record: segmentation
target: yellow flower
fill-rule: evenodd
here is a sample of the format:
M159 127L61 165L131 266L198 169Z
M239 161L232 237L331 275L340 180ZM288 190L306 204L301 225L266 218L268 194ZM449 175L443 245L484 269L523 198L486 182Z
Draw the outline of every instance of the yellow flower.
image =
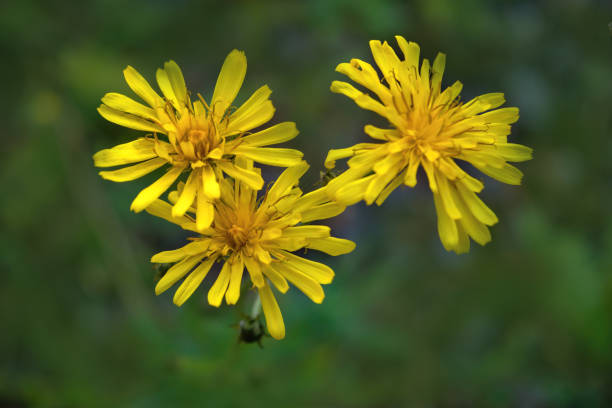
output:
M208 293L208 303L217 307L221 304L223 297L230 306L239 300L244 267L248 271L252 284L257 288L270 334L277 339L282 339L286 333L281 313L272 291L272 285L283 294L289 289L288 280L316 303L322 303L324 294L321 284L330 284L335 273L326 265L303 258L292 253L304 248L314 249L332 255L341 255L352 251L356 245L351 241L330 236L330 228L322 225L302 225L311 221L332 217L343 211L344 207L337 203L331 202L323 188L304 194L296 185L309 166L303 162L285 170L261 199L257 200L257 192L241 180L221 179L221 197L214 202L214 221L211 227L201 231L197 237L190 238L191 242L181 248L156 254L150 260L155 263L175 263L157 284L155 290L157 294L164 292L184 276L188 275L175 292L174 303L180 306L189 298L203 280L215 262L222 263L219 274ZM173 216L170 204L157 199L146 211L176 224L187 230L197 231L193 218L188 214L177 217ZM236 165L243 170L257 172L251 161L238 160ZM181 196L177 191L168 195L171 202ZM179 190L186 188L179 184Z
M134 180L170 163L170 167L163 176L139 193L132 203L131 210L138 212L143 210L174 184L183 171L190 171L181 195L172 209L174 216L181 216L195 201L197 209L197 228L202 231L212 223L212 201L220 196L218 179L215 170L219 169L231 177L239 179L256 190L262 188L263 180L258 173L237 167L232 163L235 157L250 159L263 164L285 167L293 166L301 161L302 153L292 149L260 147L288 141L299 134L294 122L284 122L253 134L247 132L267 122L273 117L275 110L269 98L271 91L267 85L261 86L242 106L234 110L232 104L242 84L246 72L247 62L243 52L234 49L226 58L219 75L210 104L199 94L196 100L192 101L180 69L174 61L166 62L163 69L158 69L156 74L157 82L163 94L162 98L135 69L129 66L123 71L126 82L133 91L150 106L146 106L118 93L108 93L102 99L103 104L98 108L99 113L109 121L129 128L153 133L137 140L100 151L93 156L95 166L108 167L139 163L116 170L99 172L103 178L118 182ZM167 141L158 139L158 134L167 135Z
M457 160L467 162L487 175L505 183L519 185L523 174L507 161L517 162L532 159L532 148L507 142L507 137L510 132L510 125L518 119L518 108L510 107L496 109L505 102L503 93L484 94L464 103L458 99L463 85L458 81L442 92L441 85L446 55L439 53L431 66L428 60L424 59L419 70L419 46L396 35L397 42L405 58L400 60L387 42L371 41L370 46L375 61L383 75L384 83L380 80L376 70L369 64L357 59L339 64L336 70L373 93L378 100L345 82L334 81L331 86L332 92L343 94L354 100L359 107L373 111L387 119L390 125L388 130L368 125L363 129L377 143L361 143L349 148L330 150L326 160L326 168L333 168L337 159L348 158L349 169L328 184L329 194L345 206L364 200L369 204L375 202L380 206L394 189L403 184L414 188L417 182L417 171L421 165L427 176L437 212L439 235L445 248L460 253L469 251L469 237L483 245L492 239L487 226L497 223L497 216L475 195L483 189L483 184L458 165Z

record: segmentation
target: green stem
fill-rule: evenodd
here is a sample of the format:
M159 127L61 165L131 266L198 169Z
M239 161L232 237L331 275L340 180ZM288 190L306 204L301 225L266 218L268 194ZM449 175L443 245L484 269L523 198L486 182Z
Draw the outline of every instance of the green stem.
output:
M261 302L258 292L252 305L251 310L250 316L252 319L256 319L259 315L261 312Z

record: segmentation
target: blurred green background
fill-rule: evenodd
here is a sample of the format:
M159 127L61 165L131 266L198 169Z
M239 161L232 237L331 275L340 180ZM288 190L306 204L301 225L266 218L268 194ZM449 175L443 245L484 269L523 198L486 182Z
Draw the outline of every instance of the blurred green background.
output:
M0 407L161 407L176 406L249 407L612 407L612 39L607 25L612 19L612 2L607 0L491 1L420 0L415 2L358 0L200 2L185 0L56 2L10 1L0 4L0 72L3 77L0 220ZM200 288L181 310L171 303L172 290L156 298L153 291L155 272L148 260L153 253L180 246L187 234L162 221L129 211L130 201L154 176L124 184L103 181L90 160L95 151L131 140L140 133L107 123L95 111L105 91L129 92L120 72L130 63L150 80L165 60L174 59L182 66L189 88L210 95L223 59L233 47L246 51L249 66L239 102L264 83L271 87L277 112L273 121L296 121L301 134L285 146L302 149L312 166L303 186L315 184L327 150L367 140L362 126L381 120L328 90L337 64L354 57L371 61L368 39L392 40L396 33L420 44L423 56L433 58L439 50L448 54L444 86L460 79L464 84L463 100L487 92L502 91L522 113L510 139L535 148L535 160L518 165L525 173L523 187L507 186L487 178L483 198L499 216L491 243L460 257L444 251L438 239L431 193L424 186L396 191L383 207L356 205L331 222L336 235L356 240L358 247L350 256L323 258L338 273L322 305L315 305L295 289L279 298L288 332L285 341L264 340L264 348L236 342L239 313L235 308L214 309L205 303L206 289Z

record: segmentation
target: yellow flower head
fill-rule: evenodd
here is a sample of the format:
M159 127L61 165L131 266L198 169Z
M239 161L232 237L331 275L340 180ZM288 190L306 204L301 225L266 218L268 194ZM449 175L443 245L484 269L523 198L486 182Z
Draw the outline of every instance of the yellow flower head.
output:
M367 125L364 130L377 143L361 143L349 148L330 150L326 160L326 167L333 168L337 159L348 158L349 169L328 184L330 196L346 206L364 199L368 205L374 202L380 205L394 189L403 184L414 188L417 182L417 171L421 165L427 176L438 216L438 231L445 249L460 253L469 251L469 237L483 245L492 239L487 226L497 223L497 216L475 195L483 189L483 184L457 164L457 160L468 162L484 173L504 183L519 185L523 174L507 161L517 162L532 159L532 149L518 144L508 143L507 137L510 132L510 125L518 119L518 108L511 107L496 109L505 102L503 93L484 94L464 103L458 99L463 85L458 81L442 92L441 85L446 55L439 53L431 66L428 60L424 59L419 69L419 46L396 35L397 42L404 56L401 60L387 42L371 41L370 46L375 61L383 75L383 82L372 65L354 58L350 63L342 63L335 69L374 94L378 100L345 82L334 81L331 86L332 92L344 94L362 108L374 111L388 120L391 128L385 129Z
M137 212L141 211L153 202L173 184L184 170L189 172L185 187L172 210L174 216L181 216L195 202L197 209L197 228L202 231L212 223L212 201L220 196L217 168L255 189L263 188L263 180L257 172L236 167L231 159L241 157L269 165L285 167L295 165L301 161L302 153L292 149L260 147L287 141L299 134L293 122L284 122L253 134L247 132L271 120L275 110L269 98L271 91L267 85L261 87L240 107L234 110L232 104L244 80L247 64L244 53L234 49L226 58L218 78L210 104L200 95L192 101L180 69L174 61L166 62L163 69L157 69L156 79L164 97L159 95L135 69L129 66L124 70L125 80L129 86L148 106L139 103L126 96L116 93L105 94L98 111L107 120L126 127L152 133L131 142L100 151L94 155L94 164L99 167L108 167L139 163L116 170L99 172L104 179L120 182L135 180L167 164L171 165L166 173L151 185L140 192L132 203L131 209ZM165 135L167 140L160 140L157 135Z
M332 255L341 255L352 251L356 245L351 241L330 236L330 228L322 225L303 225L308 222L333 217L345 209L342 205L330 201L323 188L303 195L297 185L300 178L309 167L303 162L285 170L265 195L258 200L256 191L240 179L221 179L221 197L214 202L214 223L182 248L155 254L150 261L156 263L175 263L160 280L155 289L157 294L162 293L183 277L188 275L175 292L174 303L180 306L188 299L200 284L216 261L222 263L219 275L208 293L208 303L217 307L221 304L223 297L230 306L239 300L244 267L248 272L252 284L257 288L270 334L277 339L282 339L286 333L281 313L270 286L285 294L289 287L287 281L291 282L316 303L322 303L324 294L321 284L330 284L334 276L333 270L326 265L303 258L292 253L304 248L314 249ZM146 211L175 223L188 230L197 231L194 219L187 213L179 217L173 216L170 204L157 199ZM256 172L250 160L238 160L236 166L242 170ZM172 192L169 196L171 202L181 198L182 193ZM179 190L187 188L179 183ZM189 211L194 212L193 206Z

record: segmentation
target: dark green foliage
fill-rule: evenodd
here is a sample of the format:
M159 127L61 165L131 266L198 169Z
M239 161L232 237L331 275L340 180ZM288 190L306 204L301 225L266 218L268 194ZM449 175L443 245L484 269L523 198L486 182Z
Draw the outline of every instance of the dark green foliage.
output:
M612 2L591 0L527 1L444 0L394 1L355 0L287 2L118 1L108 0L51 2L3 1L0 11L2 145L0 159L0 406L55 407L273 407L374 407L609 407L612 403L612 44L606 27L612 14ZM114 91L130 94L120 72L129 63L152 81L156 67L173 58L183 67L188 86L209 99L223 59L232 48L245 49L249 66L239 102L264 83L270 86L277 111L273 122L296 121L301 134L285 146L302 149L312 168L303 185L315 185L327 151L367 140L362 126L384 122L328 90L337 64L355 57L371 61L368 39L392 40L396 33L419 43L424 57L433 58L439 50L448 54L444 86L460 79L464 84L463 100L488 92L505 91L510 106L519 106L522 115L510 139L535 148L535 160L518 165L526 173L522 187L506 186L487 178L483 198L500 217L490 244L461 257L444 252L438 239L432 197L425 184L393 193L383 207L356 205L332 222L336 235L357 241L356 252L327 261L338 274L322 305L315 305L294 289L279 298L288 331L285 341L265 339L265 350L251 344L236 344L239 310L207 306L203 287L180 309L172 304L172 291L154 297L155 272L148 261L152 254L181 246L188 235L162 220L128 211L133 196L156 177L123 184L104 181L97 175L90 156L98 150L131 140L141 134L106 122L95 111L102 95ZM266 170L266 178L279 173Z

